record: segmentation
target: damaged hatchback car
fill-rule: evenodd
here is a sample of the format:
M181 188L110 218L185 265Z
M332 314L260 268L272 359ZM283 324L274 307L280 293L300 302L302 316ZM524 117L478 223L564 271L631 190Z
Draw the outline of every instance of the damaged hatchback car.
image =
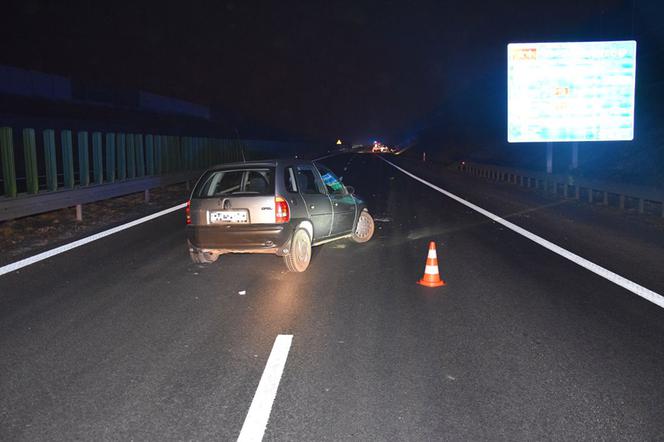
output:
M220 165L205 172L194 187L186 208L187 238L190 256L195 263L212 263L223 253L268 253L283 257L289 272L303 272L308 268L311 257L311 247L348 237L359 243L367 242L374 233L374 223L364 201L356 196L352 187L344 185L331 170L318 162L284 159L278 160L243 162Z

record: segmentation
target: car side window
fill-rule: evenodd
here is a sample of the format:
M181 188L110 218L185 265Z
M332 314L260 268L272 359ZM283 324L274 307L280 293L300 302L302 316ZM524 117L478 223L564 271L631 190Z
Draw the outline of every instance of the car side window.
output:
M341 182L330 170L325 167L321 166L317 166L318 169L329 194L334 195L345 195L346 193L345 188Z
M298 188L296 180L296 175L293 167L287 167L284 171L284 177L286 190L291 193L298 193Z
M324 194L324 190L313 168L309 166L297 166L297 186L302 194Z

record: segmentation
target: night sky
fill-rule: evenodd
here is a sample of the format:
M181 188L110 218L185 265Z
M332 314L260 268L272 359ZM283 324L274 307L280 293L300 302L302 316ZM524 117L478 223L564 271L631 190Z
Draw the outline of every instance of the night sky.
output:
M662 28L659 2L605 0L541 2L477 1L436 1L264 2L222 1L208 2L162 2L118 5L114 2L86 2L74 7L70 2L25 0L3 7L0 63L70 76L114 87L146 90L224 109L298 136L321 139L338 138L362 142L376 137L397 140L437 109L445 109L458 124L479 124L489 127L504 127L501 114L504 93L506 46L507 42L617 39L641 36L650 40L643 45L639 40L640 55L660 53ZM469 115L477 113L482 118L478 123ZM462 109L449 103L463 103Z

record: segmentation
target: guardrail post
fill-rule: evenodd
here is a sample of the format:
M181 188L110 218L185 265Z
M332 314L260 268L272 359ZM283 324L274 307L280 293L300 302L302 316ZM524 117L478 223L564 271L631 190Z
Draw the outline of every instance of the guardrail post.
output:
M126 134L126 144L127 150L126 154L127 164L127 178L132 179L136 177L136 166L135 162L136 158L135 147L135 141L134 134Z
M76 210L76 221L80 221L79 222L83 220L82 206L83 205L79 204L75 206Z
M0 155L2 163L4 195L10 197L15 197L17 193L14 155L13 136L12 128L8 127L2 127L0 130Z
M116 158L115 133L106 133L105 140L105 150L106 166L105 170L106 174L106 182L114 182L116 175Z
M145 177L145 166L144 151L143 134L134 134L135 142L136 164L136 173L137 177Z
M54 130L48 129L43 131L44 147L44 153L46 173L46 178L47 188L49 191L53 191L57 190L58 183L57 182L57 164L55 146L55 141Z
M95 184L99 184L103 183L103 170L102 147L102 139L101 132L93 132L92 137L93 166L93 172L94 180Z
M123 133L116 133L116 147L117 173L117 177L119 181L125 180L127 176L126 155L126 135Z
M625 196L624 194L620 194L619 197L619 208L622 210L626 209L625 208Z
M79 131L78 134L78 147L79 169L79 186L85 186L89 185L89 158L88 133L85 131Z
M609 192L605 191L603 193L603 204L604 206L608 206L609 205L608 198L608 193Z
M643 198L638 198L638 210L639 214L643 214L644 213L645 203L645 199Z
M568 185L567 183L563 183L563 195L566 200L568 197Z
M146 169L147 175L151 176L154 175L155 170L154 165L154 140L153 135L149 134L145 136L145 145Z
M588 203L591 204L593 203L593 189L590 187L588 187Z
M72 134L70 130L61 130L61 137L62 160L63 170L63 183L65 188L73 189L74 185L73 157L72 138Z
M22 137L23 141L26 176L26 186L28 194L34 194L38 193L39 189L38 167L37 160L35 130L31 128L24 128Z
M581 185L577 184L575 186L575 199L578 200L580 199L580 186Z

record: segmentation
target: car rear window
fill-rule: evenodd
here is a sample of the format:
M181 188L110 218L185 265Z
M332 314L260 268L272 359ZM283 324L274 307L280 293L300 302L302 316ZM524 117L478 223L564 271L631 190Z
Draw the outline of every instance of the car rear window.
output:
M255 169L221 170L207 172L205 176L201 179L193 193L194 197L201 198L208 198L233 195L267 195L274 194L274 168L257 168Z

